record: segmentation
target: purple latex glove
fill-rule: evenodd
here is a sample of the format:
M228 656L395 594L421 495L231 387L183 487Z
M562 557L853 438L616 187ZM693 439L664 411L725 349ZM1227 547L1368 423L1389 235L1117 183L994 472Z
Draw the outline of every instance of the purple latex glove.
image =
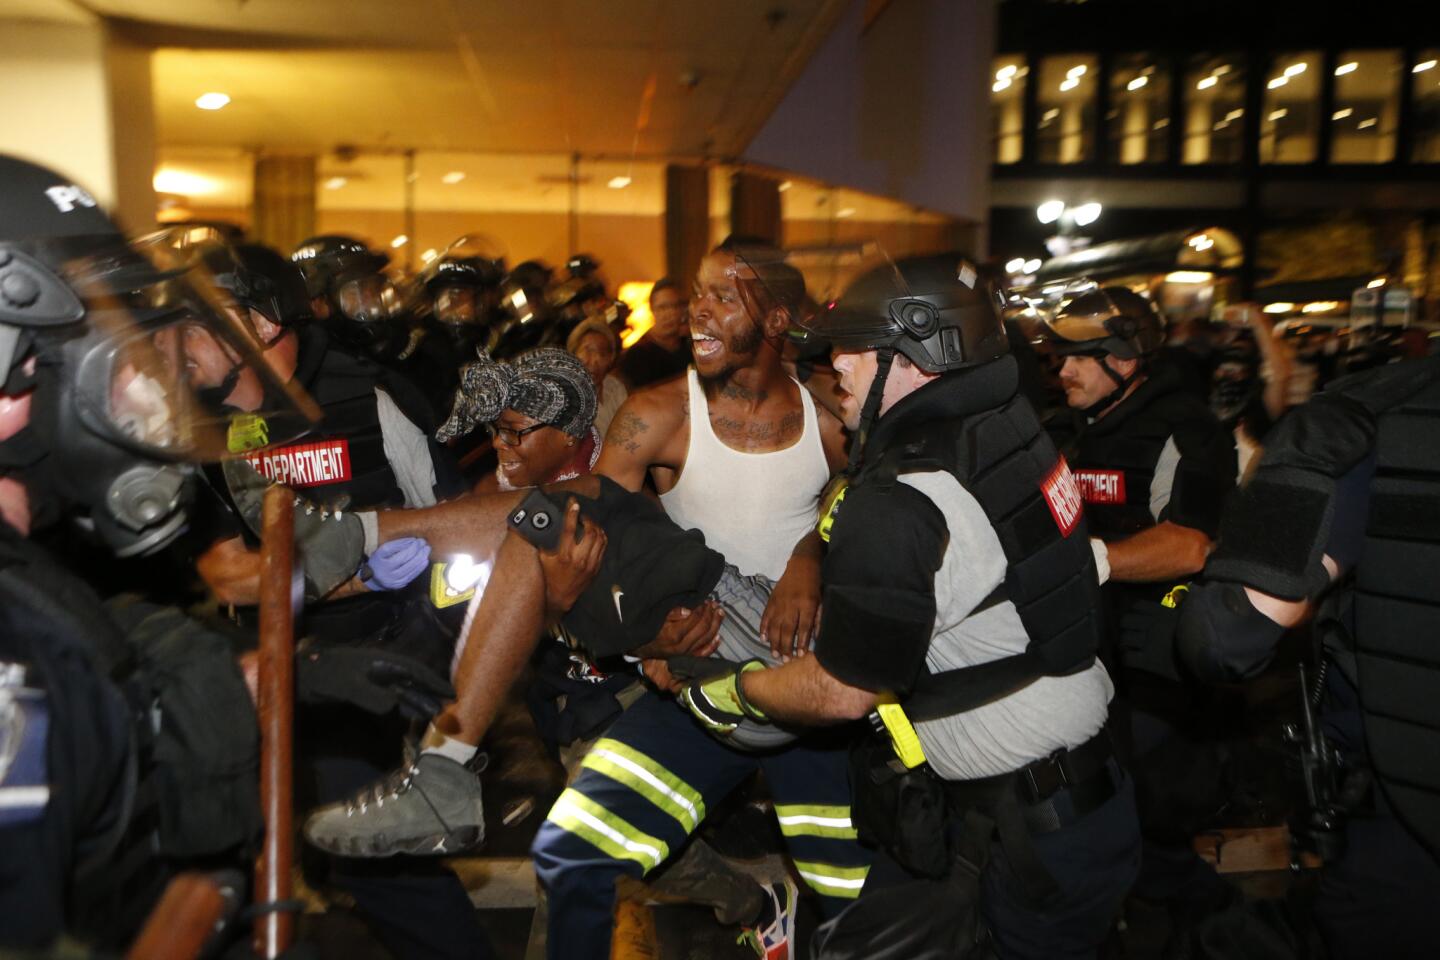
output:
M361 582L372 591L396 590L405 587L424 572L429 565L431 549L427 541L422 538L408 537L389 541L379 546L367 559L360 571Z

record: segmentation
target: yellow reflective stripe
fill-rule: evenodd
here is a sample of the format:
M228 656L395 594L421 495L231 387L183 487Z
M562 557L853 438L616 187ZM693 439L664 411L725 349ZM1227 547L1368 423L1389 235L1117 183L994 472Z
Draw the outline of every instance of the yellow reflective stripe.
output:
M594 744L581 763L583 767L605 774L633 790L676 819L687 832L693 831L705 817L705 805L699 793L646 755L618 741L608 738L602 738Z
M906 767L912 769L925 763L926 759L921 742L916 731L899 704L892 702L882 702L877 705L876 710L890 737L896 754Z
M870 867L843 867L828 863L795 861L795 867L805 881L818 893L825 896L853 899L858 897Z
M592 844L610 856L637 862L647 871L656 867L668 857L668 846L663 842L643 832L572 788L567 788L557 800L546 819Z
M851 821L851 808L847 805L777 805L775 809L782 833L787 836L811 836L841 839L856 839L857 833Z

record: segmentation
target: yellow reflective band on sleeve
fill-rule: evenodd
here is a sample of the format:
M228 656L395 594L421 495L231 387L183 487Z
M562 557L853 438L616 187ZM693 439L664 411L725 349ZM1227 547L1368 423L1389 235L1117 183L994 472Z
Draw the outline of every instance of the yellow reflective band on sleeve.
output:
M261 415L250 413L238 413L233 415L227 432L227 448L230 453L238 454L263 447L269 443L268 424Z
M878 704L876 710L889 735L896 754L905 766L912 769L926 763L926 757L917 733L899 704L892 702Z
M1161 605L1167 608L1175 609L1183 598L1184 594L1188 593L1189 588L1189 584L1180 584L1171 589L1161 600Z
M434 607L441 609L461 603L467 602L475 596L476 589L473 585L469 589L462 591L457 591L449 585L446 574L448 564L443 563L436 563L431 565L431 573L429 595Z
M853 899L858 897L865 882L869 867L843 867L828 863L795 861L797 871L810 887L823 896Z
M647 872L660 865L669 856L668 846L663 842L643 832L572 788L568 788L558 798L547 817L548 821L586 841L613 858L637 862Z
M700 794L650 757L616 740L603 737L593 745L582 762L582 767L599 772L619 782L642 796L678 821L687 833L693 831L705 817L705 804Z
M782 833L787 837L802 836L841 839L856 839L857 833L851 819L851 810L850 806L806 805L777 805L775 810Z
M829 542L831 530L848 488L848 478L840 474L831 480L821 495L817 526L817 531L824 542Z

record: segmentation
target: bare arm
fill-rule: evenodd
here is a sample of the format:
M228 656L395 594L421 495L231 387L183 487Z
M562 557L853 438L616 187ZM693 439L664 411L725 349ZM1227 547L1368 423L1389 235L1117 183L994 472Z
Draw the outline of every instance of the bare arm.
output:
M807 725L833 724L864 717L874 709L878 695L871 691L849 686L826 672L814 656L793 660L781 667L747 672L740 679L746 699L772 720Z
M1175 580L1197 574L1203 567L1212 543L1211 539L1199 530L1164 521L1123 540L1107 542L1111 580L1122 582L1150 582Z
M666 454L677 433L677 428L685 415L684 404L685 395L675 389L675 382L668 381L655 387L643 389L629 396L619 409L607 432L594 472L607 476L631 492L639 491L643 486L647 473L653 465L669 465ZM683 378L677 383L688 390L688 385Z

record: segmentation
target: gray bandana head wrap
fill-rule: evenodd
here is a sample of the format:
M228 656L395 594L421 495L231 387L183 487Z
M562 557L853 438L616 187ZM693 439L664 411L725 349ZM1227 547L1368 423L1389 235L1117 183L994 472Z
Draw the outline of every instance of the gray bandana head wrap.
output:
M559 348L540 348L521 355L512 361L499 363L485 357L463 368L451 415L435 434L442 441L467 434L480 424L492 422L507 408L557 428L574 437L584 437L593 423L597 405L593 381L582 363L574 356Z

